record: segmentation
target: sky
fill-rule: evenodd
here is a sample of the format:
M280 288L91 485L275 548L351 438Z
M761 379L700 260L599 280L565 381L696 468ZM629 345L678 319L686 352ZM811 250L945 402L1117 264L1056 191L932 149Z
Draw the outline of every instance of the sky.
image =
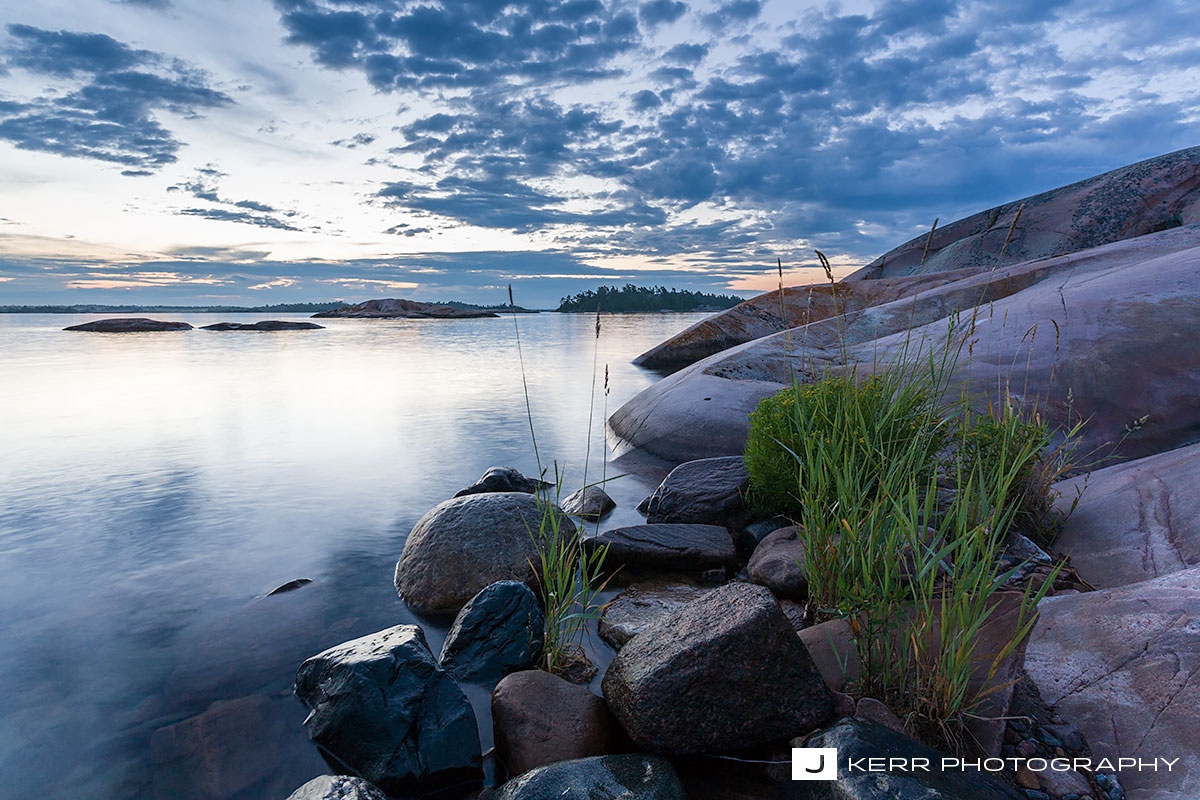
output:
M776 286L778 258L791 284L812 281L819 248L842 275L940 223L1160 154L1200 144L1200 20L1189 0L711 0L0 0L0 304L83 303L261 304L391 297L501 303L510 284L520 305L552 308L561 297L603 284L659 285L750 295Z

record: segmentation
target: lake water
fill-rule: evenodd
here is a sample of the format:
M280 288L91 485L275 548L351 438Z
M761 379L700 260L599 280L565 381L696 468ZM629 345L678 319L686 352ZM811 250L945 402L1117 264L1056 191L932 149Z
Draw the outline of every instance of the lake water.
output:
M304 658L343 641L415 619L392 588L392 572L407 533L421 515L496 464L536 474L512 318L469 320L323 320L327 330L268 333L212 332L101 334L61 331L94 316L0 314L0 670L8 686L0 714L0 778L5 795L69 798L281 798L326 769L301 724L307 711L290 693L295 670ZM705 316L692 314L606 316L597 343L594 316L545 314L518 317L534 423L543 462L565 464L568 490L582 479L595 360L598 365L589 480L598 479L603 464L603 370L610 371L609 412L658 378L629 364L634 356ZM633 508L662 475L650 467L608 486L620 506L605 526L642 521ZM271 318L266 315L160 314L197 325ZM315 582L288 594L264 597L273 587L300 576ZM445 629L426 624L430 645L438 652ZM487 713L487 692L470 691L476 709ZM486 750L491 738L487 716L481 715Z

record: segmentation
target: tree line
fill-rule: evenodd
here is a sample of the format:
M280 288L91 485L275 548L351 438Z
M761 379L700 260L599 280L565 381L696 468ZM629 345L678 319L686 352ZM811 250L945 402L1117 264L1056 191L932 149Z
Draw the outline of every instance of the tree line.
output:
M627 283L624 287L602 286L595 290L589 290L561 298L558 312L638 312L712 310L729 308L742 302L744 298L731 295L721 295L686 290L668 289L662 286L642 287Z

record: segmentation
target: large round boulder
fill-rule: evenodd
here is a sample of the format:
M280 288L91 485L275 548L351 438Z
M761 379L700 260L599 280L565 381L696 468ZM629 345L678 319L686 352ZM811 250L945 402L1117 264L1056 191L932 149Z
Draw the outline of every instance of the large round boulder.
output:
M294 691L310 710L304 724L331 768L340 772L350 770L392 795L412 795L461 784L477 784L482 777L480 740L472 707L454 679L439 668L418 625L400 625L337 646L306 660L298 670Z
M395 571L395 586L400 596L419 613L455 614L479 591L496 581L515 580L529 584L536 580L539 561L538 539L543 509L558 516L560 531L567 535L575 535L574 524L552 506L541 505L533 495L520 492L497 492L466 495L448 500L435 507L418 521L408 536Z
M460 611L447 635L440 656L441 666L459 680L493 685L508 673L532 668L541 653L544 640L545 617L536 597L526 585L518 581L498 581L482 590Z
M356 777L340 775L335 776L323 775L308 781L289 796L286 800L387 800L386 796L376 787L368 782Z
M677 774L669 762L659 757L638 754L599 756L560 762L532 770L505 784L494 792L493 800L596 800L603 798L618 800L684 800L685 795Z
M749 521L750 515L742 499L749 485L749 475L741 456L700 459L683 463L671 471L656 490L639 507L646 515L648 523L696 523L724 525L737 528Z
M807 600L808 582L804 570L805 553L803 541L800 537L801 529L795 526L789 526L774 531L766 536L755 549L747 565L747 571L752 582L767 587L779 598L801 601Z
M715 753L738 750L801 735L824 723L833 711L832 697L814 663L769 590L752 584L736 583L717 588L675 612L664 615L630 639L611 664L602 682L605 699L635 744L653 752L672 754Z

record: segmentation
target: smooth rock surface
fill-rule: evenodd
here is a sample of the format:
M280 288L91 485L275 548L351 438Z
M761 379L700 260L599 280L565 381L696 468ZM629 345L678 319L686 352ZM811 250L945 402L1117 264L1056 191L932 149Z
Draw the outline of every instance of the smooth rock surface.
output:
M1200 565L1200 443L1108 467L1054 485L1059 494L1058 504L1065 512L1077 497L1078 503L1053 548L1071 557L1071 565L1083 579L1097 588L1111 588L1150 579Z
M635 635L660 617L678 610L713 589L690 584L661 582L655 581L634 584L625 589L606 605L598 626L600 637L615 649L620 649Z
M498 788L491 800L684 800L685 795L675 770L667 760L652 755L632 754L602 756L566 761L534 769Z
M1161 800L1200 796L1200 731L1195 710L1200 707L1200 567L1192 567L1143 582L1106 590L1046 598L1039 606L1039 618L1027 648L1025 666L1044 699L1084 734L1097 758L1180 758L1171 771L1121 771L1120 780L1130 798Z
M70 331L104 332L113 333L179 331L192 330L193 326L187 323L162 321L145 318L107 318L64 328L63 330Z
M588 486L573 493L562 501L561 506L564 513L581 517L588 520L600 520L609 514L616 506L615 502L600 486Z
M478 480L470 486L458 491L453 497L460 497L473 494L508 492L518 492L532 494L543 488L547 488L552 485L542 480L527 477L518 470L512 467L499 466L488 468Z
M538 564L538 551L535 541L542 512L533 496L522 492L500 492L467 495L445 501L421 517L408 536L395 571L395 585L399 595L415 609L423 613L457 613L475 594L496 581L517 580L528 584L536 579L534 564ZM562 529L572 534L576 529L568 517L560 515Z
M325 327L311 322L267 320L250 323L223 322L202 326L201 330L226 331L266 331L271 332L276 331L324 329Z
M491 702L494 736L497 754L513 777L538 767L561 761L620 752L627 742L620 727L603 700L588 689L541 670L528 670L507 675L493 690Z
M439 668L418 626L400 625L336 646L305 661L298 670L294 691L311 711L304 723L311 739L322 747L322 754L334 770L350 769L389 794L414 794L454 785L478 783L482 776L480 740L472 707L452 676Z
M327 775L317 777L306 783L289 796L286 800L388 800L387 796L372 784L359 778L342 775L332 776Z
M493 685L508 673L533 667L541 653L544 639L545 616L534 593L520 581L499 581L483 589L459 612L446 637L439 659L441 666L458 680Z
M766 587L779 598L800 601L807 599L808 582L803 569L805 554L804 545L799 536L801 530L793 525L771 532L755 549L747 565L747 571L752 582Z
M1025 800L1024 795L983 772L936 769L945 755L887 727L865 720L851 717L843 719L829 728L792 743L792 747L837 748L839 778L835 781L812 781L793 784L784 791L789 798L818 800L984 800ZM918 770L873 772L848 770L848 759L872 758L889 757L906 759L925 758L933 767L927 772Z
M648 524L614 528L594 535L584 536L584 547L591 551L606 545L605 568L612 569L622 566L693 572L728 566L736 562L736 550L728 529L718 525L694 524Z
M749 515L743 501L743 495L749 484L749 475L740 456L689 460L673 469L651 495L638 508L646 513L647 523L693 523L723 525L736 529L746 522Z
M647 626L619 651L601 682L606 701L635 744L650 751L673 754L714 753L743 749L804 733L825 722L832 710L832 698L815 665L769 591L751 584L733 583L721 587Z

